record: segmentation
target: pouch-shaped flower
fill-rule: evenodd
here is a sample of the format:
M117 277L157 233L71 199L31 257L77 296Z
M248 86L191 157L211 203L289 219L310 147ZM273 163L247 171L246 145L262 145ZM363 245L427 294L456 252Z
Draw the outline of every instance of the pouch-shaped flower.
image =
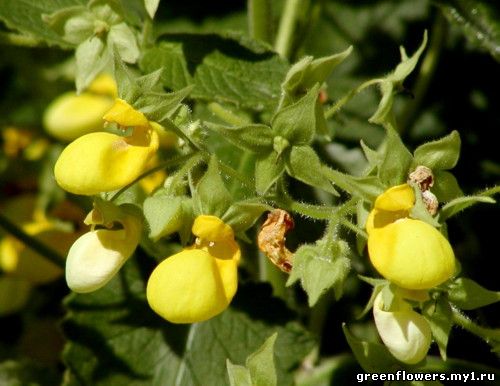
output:
M44 114L43 121L46 131L54 137L63 141L71 141L83 135L93 132L102 130L103 126L103 116L112 106L117 93L114 79L106 74L97 77L85 92L78 95L72 91L63 94L56 98L47 108Z
M409 364L416 364L425 358L430 346L432 336L430 326L423 316L413 310L411 306L402 299L395 299L392 311L384 311L383 306L382 293L380 292L377 296L374 302L373 311L374 318L378 333L385 345L394 357L403 362Z
M423 221L409 218L409 212L415 202L413 190L409 185L405 184L390 188L376 199L374 206L367 220L366 227L368 234L368 248L370 260L379 273L388 280L403 288L414 290L428 289L438 285L449 279L455 272L455 259L453 251L448 241L437 229Z
M120 220L120 229L95 229L81 236L70 248L66 262L66 281L69 288L78 293L85 293L94 291L102 287L109 282L133 253L139 242L141 234L141 221L133 215L126 215Z
M215 216L198 216L195 221L192 230L198 238L194 245L166 259L157 266L150 277L147 286L147 299L152 309L166 320L175 323L193 323L210 319L225 310L228 306L237 290L237 268L240 257L240 249L234 238L232 229Z
M87 134L77 139L68 145L61 154L56 163L54 171L57 183L65 190L74 194L91 195L118 189L132 182L145 171L149 161L155 154L159 145L159 139L156 131L151 128L145 116L128 105L128 110L123 108L124 101L117 99L114 107L106 114L104 118L119 124L133 127L133 133L129 136L120 136L115 134L102 132Z

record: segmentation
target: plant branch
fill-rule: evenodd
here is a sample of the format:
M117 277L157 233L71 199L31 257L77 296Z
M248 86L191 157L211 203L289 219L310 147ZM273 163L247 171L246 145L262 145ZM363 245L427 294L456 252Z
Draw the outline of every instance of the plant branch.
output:
M275 49L278 54L285 58L289 58L292 49L293 39L298 17L303 7L304 7L303 0L286 0L283 11L278 30L275 43Z
M272 36L272 9L270 0L248 0L248 23L250 36L255 39L270 43Z

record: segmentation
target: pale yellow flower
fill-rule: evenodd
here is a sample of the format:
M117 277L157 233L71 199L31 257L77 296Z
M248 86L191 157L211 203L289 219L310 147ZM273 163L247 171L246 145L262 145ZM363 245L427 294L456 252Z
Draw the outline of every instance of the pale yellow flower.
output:
M223 311L227 308L236 292L238 283L237 268L241 253L232 229L215 216L202 215L197 217L192 228L193 233L197 238L195 244L168 258L159 264L150 276L147 286L147 297L149 304L153 310L165 319L174 323L193 323L210 319Z
M451 278L455 271L455 259L453 251L447 239L434 227L423 221L409 218L409 213L415 202L413 189L407 183L389 189L378 197L367 220L366 227L368 234L368 248L370 260L379 273L388 280L403 288L414 290L420 290L432 288Z
M47 108L44 114L43 121L46 131L54 137L63 141L71 141L83 135L93 132L102 130L103 126L103 115L112 107L117 94L117 87L113 78L106 74L102 74L95 79L86 91L78 95L72 91L62 94L51 103Z
M382 298L382 291L377 296L374 302L373 311L374 318L378 333L385 345L394 357L403 362L409 364L415 364L421 361L426 356L430 346L432 337L430 326L423 316L413 310L410 304L400 298L396 297L390 311L385 311Z

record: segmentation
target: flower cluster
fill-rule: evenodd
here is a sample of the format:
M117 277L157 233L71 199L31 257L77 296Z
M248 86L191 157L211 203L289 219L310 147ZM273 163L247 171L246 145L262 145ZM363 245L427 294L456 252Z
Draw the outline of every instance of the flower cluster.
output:
M455 259L453 251L447 239L434 227L421 220L410 218L410 212L415 204L415 194L413 188L407 184L391 187L377 198L367 220L368 244L369 257L373 265L382 276L399 288L390 307L384 305L381 292L377 295L373 308L375 323L382 340L392 354L400 361L411 364L419 362L426 356L431 340L431 331L428 323L404 298L413 293L413 296L423 290L427 290L441 284L452 277L455 271Z

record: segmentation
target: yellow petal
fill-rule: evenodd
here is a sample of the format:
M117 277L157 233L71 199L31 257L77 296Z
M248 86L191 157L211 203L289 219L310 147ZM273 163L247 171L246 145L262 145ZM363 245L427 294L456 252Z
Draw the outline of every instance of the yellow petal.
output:
M449 279L455 272L455 259L453 251L447 239L436 229L423 221L406 218L397 221L379 229L373 229L369 235L368 242L368 249L371 262L380 274L390 281L403 288L415 290L429 289L438 285Z
M224 267L223 272L224 280L215 259L206 251L198 249L186 249L168 258L158 265L151 275L147 285L147 297L149 304L153 310L165 319L173 323L194 323L212 318L226 309L232 299L233 291L237 284L236 265ZM232 291L226 291L225 286L229 286Z
M382 293L379 293L375 300L373 308L373 313L376 326L379 334L383 342L394 357L403 362L409 364L415 364L421 361L426 356L430 346L432 336L429 324L421 315L411 309L409 305L403 307L399 310L389 311L383 311Z
M96 94L104 95L108 95L116 99L118 93L117 86L115 81L113 77L108 74L100 74L95 78L89 86L86 91Z
M113 134L101 132L89 134L79 138L67 146L61 154L55 165L55 177L58 184L67 191L75 194L90 195L97 194L101 192L111 191L121 188L130 183L145 171L145 167L158 148L158 136L154 131L150 131L149 138L145 136L144 145L137 145L129 143L128 137L123 137Z
M60 140L67 141L71 141L83 135L103 129L103 116L110 108L113 104L113 99L104 95L97 95L85 92L79 95L73 92L69 92L60 96L49 105L44 114L43 121L46 131L54 137Z
M216 242L214 241L234 240L234 233L231 227L223 222L222 220L215 216L207 215L201 215L196 218L193 225L192 230L193 234L203 240Z
M117 123L118 125L128 127L149 127L149 122L142 112L136 110L124 100L117 98L114 104L111 108L103 117L103 119L109 122Z
M413 190L408 184L404 184L396 186L390 188L380 195L377 198L373 207L380 210L391 211L406 211L410 210L413 206L415 202L415 198Z
M77 240L72 246L68 254L66 262L66 281L69 288L78 293L85 293L94 291L106 285L114 276L133 253L139 243L141 232L141 222L133 216L127 216L123 221L123 229L116 230L100 229L86 233Z

